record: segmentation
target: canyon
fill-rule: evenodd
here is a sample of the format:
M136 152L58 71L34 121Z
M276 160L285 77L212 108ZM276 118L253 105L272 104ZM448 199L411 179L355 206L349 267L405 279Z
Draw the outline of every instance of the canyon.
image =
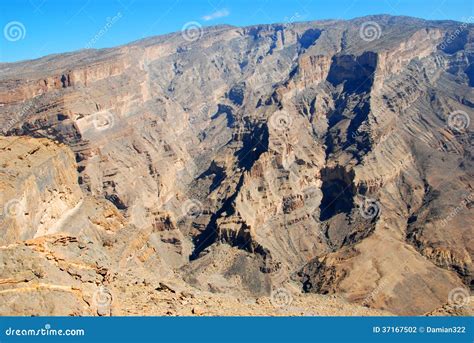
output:
M474 232L472 134L474 99L474 25L450 21L436 21L381 15L344 21L332 20L239 27L225 26L206 27L193 39L180 32L145 39L110 49L88 49L27 61L0 64L0 209L0 294L2 315L377 315L472 314ZM463 307L452 302L453 292L463 294Z

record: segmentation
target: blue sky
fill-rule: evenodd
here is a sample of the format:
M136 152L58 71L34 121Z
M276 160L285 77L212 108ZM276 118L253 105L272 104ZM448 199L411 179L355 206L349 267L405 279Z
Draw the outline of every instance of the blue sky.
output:
M464 21L474 14L472 0L284 0L243 0L239 1L219 0L35 0L0 0L0 62L8 62L36 58L49 54L78 50L89 46L95 48L111 47L149 36L178 31L188 22L195 21L204 26L220 24L228 24L242 26L253 24L324 19L345 19L372 14L408 15L428 19L449 19ZM111 23L105 33L97 39L93 38L109 23Z

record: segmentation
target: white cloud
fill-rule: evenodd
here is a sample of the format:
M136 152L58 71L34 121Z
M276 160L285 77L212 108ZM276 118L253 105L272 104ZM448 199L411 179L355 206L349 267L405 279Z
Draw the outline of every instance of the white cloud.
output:
M213 20L219 18L226 17L230 15L230 11L226 9L223 9L219 10L209 14L202 17L203 20L208 21Z

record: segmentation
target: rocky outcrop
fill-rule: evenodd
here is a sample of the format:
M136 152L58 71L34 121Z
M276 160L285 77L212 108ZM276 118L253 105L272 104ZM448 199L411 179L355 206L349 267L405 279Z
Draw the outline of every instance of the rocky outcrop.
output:
M76 168L73 153L66 147L45 139L2 137L0 141L0 158L2 162L2 166L0 179L2 192L2 206L3 211L0 224L3 230L1 241L2 245L12 243L18 240L24 240L54 232L54 224L60 220L64 220L81 206L83 199L82 193L77 183Z

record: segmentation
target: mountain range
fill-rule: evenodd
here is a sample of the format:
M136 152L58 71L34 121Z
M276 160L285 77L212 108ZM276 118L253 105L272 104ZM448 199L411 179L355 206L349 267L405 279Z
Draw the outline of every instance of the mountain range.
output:
M474 113L474 24L379 15L345 21L332 20L237 27L229 26L197 27L108 49L88 49L27 61L0 64L0 180L3 212L0 218L0 313L4 315L306 315L374 315L473 314L469 299L474 286L473 134L471 121Z

